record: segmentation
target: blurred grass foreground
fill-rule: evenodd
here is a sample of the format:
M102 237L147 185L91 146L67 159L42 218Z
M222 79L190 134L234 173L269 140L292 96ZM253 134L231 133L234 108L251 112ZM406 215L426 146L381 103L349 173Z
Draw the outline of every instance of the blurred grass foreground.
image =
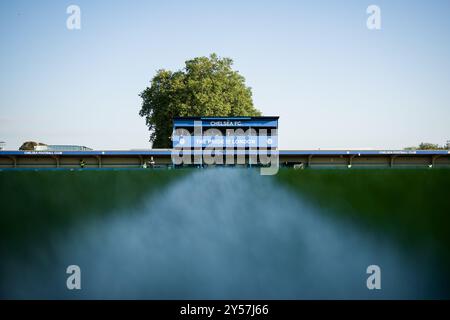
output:
M302 198L326 209L340 219L349 219L379 232L400 236L409 243L425 243L430 242L439 246L450 256L450 170L441 169L375 169L341 170L337 169L303 170L281 169L275 180L289 187ZM111 213L116 209L139 204L146 197L164 189L172 182L187 172L183 170L126 170L90 171L76 170L74 171L0 171L0 243L6 246L13 244L30 243L43 237L55 230L61 231L66 226L88 218Z
M442 249L447 259L450 255L450 169L374 169L340 170L325 169L321 170L291 170L285 169L280 171L276 177L281 183L286 184L305 198L335 214L340 218L349 219L374 231L396 236L410 244L430 243Z
M106 213L118 208L138 204L142 199L150 194L163 189L166 185L185 173L184 170L140 170L136 171L124 170L90 171L77 170L73 171L0 171L0 201L1 206L0 223L0 242L4 244L20 244L45 237L48 233L84 219Z

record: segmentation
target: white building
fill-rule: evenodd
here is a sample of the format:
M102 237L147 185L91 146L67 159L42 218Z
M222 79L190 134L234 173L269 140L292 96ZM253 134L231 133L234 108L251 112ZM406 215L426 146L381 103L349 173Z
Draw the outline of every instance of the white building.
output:
M92 149L88 147L84 146L72 145L36 145L34 148L35 151L92 151Z

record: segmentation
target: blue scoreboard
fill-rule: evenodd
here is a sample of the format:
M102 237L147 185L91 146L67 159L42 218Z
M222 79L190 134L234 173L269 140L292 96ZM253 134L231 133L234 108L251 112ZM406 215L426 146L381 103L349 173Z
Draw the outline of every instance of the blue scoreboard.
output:
M279 116L263 116L261 117L178 117L173 119L173 125L172 144L173 148L218 148L277 148L278 144L278 135L277 133Z

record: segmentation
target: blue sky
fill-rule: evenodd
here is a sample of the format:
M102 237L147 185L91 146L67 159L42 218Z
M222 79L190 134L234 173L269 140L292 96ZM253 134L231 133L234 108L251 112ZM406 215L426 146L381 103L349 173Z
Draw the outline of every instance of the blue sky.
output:
M1 1L0 9L0 141L6 141L8 149L17 149L23 141L33 140L51 144L79 144L101 149L149 148L148 132L143 118L139 117L140 101L138 95L147 85L157 69L164 68L174 70L182 68L185 60L215 52L219 55L234 58L235 68L242 74L253 91L254 103L264 114L280 116L280 147L284 149L351 148L400 148L426 141L443 144L450 136L450 1L444 1L185 1ZM67 30L66 25L66 9L71 3L81 7L81 30ZM366 9L371 3L381 7L381 30L368 30Z

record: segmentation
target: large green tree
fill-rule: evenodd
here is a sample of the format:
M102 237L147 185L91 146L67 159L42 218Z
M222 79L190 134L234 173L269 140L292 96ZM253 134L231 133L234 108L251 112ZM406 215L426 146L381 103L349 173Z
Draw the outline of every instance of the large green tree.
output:
M150 131L150 140L155 148L166 148L171 146L170 137L172 133L172 118L179 116L257 116L261 114L253 105L251 88L246 86L244 77L232 68L233 61L229 58L219 58L216 54L212 54L208 57L199 57L186 61L184 69L174 72L162 69L158 71L151 81L151 85L141 92L142 104L139 114L146 119L146 123Z

